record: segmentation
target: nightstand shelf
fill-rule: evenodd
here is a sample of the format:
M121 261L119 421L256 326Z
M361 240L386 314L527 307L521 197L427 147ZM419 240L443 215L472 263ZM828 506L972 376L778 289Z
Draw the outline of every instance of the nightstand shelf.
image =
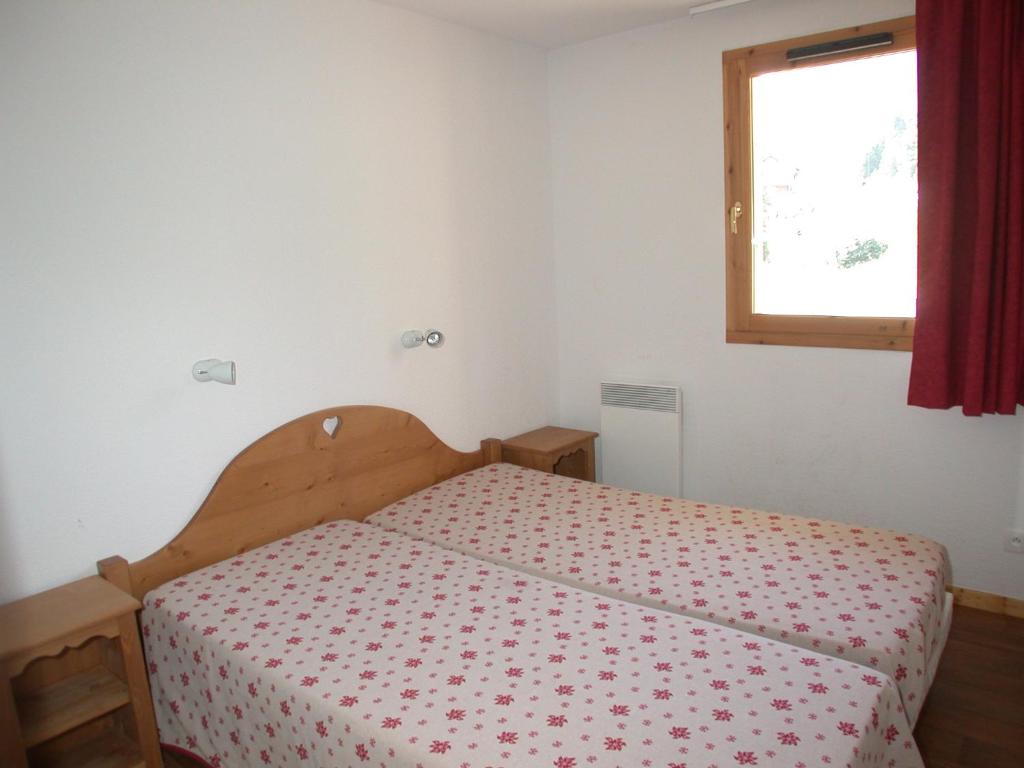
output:
M34 768L145 768L146 764L136 743L119 731L108 729L96 733L74 745L50 754L34 754L31 764Z
M74 729L88 722L118 709L131 701L127 685L104 666L97 666L58 681L16 700L21 722L22 738L26 747L30 748Z
M0 764L6 768L159 768L162 764L136 620L139 601L101 578L91 577L0 607L0 624L5 630L0 639Z

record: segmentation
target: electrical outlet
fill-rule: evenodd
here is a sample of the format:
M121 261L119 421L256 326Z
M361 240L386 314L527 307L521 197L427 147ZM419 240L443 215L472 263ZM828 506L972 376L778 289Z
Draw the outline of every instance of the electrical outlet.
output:
M1004 541L1004 549L1009 552L1016 553L1024 553L1024 530L1016 529L1012 529L1007 531Z

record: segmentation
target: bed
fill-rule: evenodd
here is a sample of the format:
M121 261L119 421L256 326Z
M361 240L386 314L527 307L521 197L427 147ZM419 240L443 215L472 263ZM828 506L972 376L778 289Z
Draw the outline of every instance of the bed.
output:
M161 740L221 768L252 765L432 767L463 766L764 766L871 765L916 768L922 764L894 681L855 663L539 577L357 521L424 488L485 466L499 458L495 440L468 454L451 450L410 414L375 407L346 407L305 416L262 437L230 463L189 525L156 553L133 564L118 556L99 563L102 576L145 601L141 624Z
M858 666L714 625L582 591L359 523L344 521L317 527L174 580L148 594L141 618L161 739L221 766L533 766L862 765L921 766L893 683Z
M949 564L946 548L924 537L815 519L705 504L619 489L505 464L492 464L427 488L368 517L367 522L582 588L730 626L871 667L897 682L910 723L914 725L935 673L950 625Z

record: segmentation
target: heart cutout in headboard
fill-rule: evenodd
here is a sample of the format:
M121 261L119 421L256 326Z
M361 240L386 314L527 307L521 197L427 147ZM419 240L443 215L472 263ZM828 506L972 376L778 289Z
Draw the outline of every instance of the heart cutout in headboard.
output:
M324 419L322 423L322 427L324 431L329 437L334 439L341 425L341 419L337 416L333 416Z

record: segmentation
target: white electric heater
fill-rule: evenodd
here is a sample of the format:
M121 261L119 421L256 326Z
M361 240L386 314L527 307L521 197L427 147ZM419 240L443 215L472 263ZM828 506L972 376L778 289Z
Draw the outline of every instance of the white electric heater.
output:
M682 428L681 389L673 385L608 381L601 383L601 422L602 482L609 485L677 497L682 494Z

